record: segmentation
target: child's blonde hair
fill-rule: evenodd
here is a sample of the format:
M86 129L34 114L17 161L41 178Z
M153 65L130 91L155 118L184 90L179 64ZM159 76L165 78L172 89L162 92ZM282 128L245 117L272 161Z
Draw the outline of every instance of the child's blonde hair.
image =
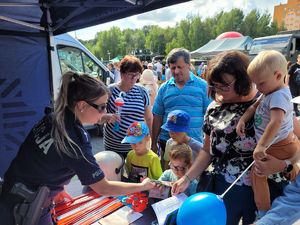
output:
M184 159L186 164L189 165L193 164L192 163L192 150L189 145L188 145L184 143L182 144L172 143L171 146L170 153L169 151L169 156L170 160L183 159Z
M272 73L279 70L282 74L284 78L288 73L287 68L287 61L285 57L279 52L275 50L268 50L260 52L253 60L252 60L247 69L247 73L248 73L250 77L255 74L263 74L267 72L271 72Z

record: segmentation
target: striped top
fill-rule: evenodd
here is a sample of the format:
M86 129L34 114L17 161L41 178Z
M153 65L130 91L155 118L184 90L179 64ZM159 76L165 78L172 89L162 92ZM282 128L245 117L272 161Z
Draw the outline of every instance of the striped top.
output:
M121 108L121 120L119 124L119 131L113 131L114 125L113 123L106 123L104 126L104 144L105 150L112 151L119 153L126 153L133 148L128 144L121 144L121 142L126 135L126 132L128 128L133 122L137 121L139 122L144 121L145 107L149 105L149 96L145 88L135 85L134 84L133 88L128 91L124 97L123 95L124 104ZM117 109L114 103L115 99L120 96L119 95L121 91L117 85L113 84L108 87L111 91L111 95L108 101L107 108L107 113L116 113Z
M203 143L203 134L202 130L204 117L206 110L208 106L211 101L207 93L207 84L205 80L201 79L190 73L190 78L187 82L182 89L178 88L173 77L168 81L161 85L152 110L154 115L158 115L163 117L163 123L166 123L168 113L174 110L181 110L185 111L190 114L191 118L190 125L191 130L188 133L189 136ZM170 138L168 132L162 129L160 135L160 139L166 141Z

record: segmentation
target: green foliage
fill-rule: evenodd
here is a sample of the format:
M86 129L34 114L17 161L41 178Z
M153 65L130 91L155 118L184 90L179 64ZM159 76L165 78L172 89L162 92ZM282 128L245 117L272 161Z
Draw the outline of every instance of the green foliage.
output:
M216 33L219 34L229 31L240 31L240 24L242 23L244 16L243 12L239 9L233 9L229 12L223 12L223 11L218 15L217 16L217 20Z
M81 41L96 57L104 59L113 58L118 55L133 54L135 50L146 52L146 49L150 50L154 55L166 55L172 49L178 47L183 47L192 51L206 44L209 40L214 39L221 33L229 31L236 31L241 33L245 36L249 36L253 38L271 35L275 34L279 31L285 30L284 24L278 24L275 22L271 22L271 15L266 12L261 14L258 10L253 10L245 16L242 10L235 8L228 12L221 11L213 17L204 20L198 15L190 15L185 19L177 23L175 27L162 28L157 25L149 25L145 26L141 29L126 29L122 30L117 27L112 27L111 30L98 32L95 39L87 41Z

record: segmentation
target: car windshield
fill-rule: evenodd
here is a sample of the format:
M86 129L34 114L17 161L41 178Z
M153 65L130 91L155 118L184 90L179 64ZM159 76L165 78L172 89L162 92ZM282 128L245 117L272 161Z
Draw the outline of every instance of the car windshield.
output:
M289 41L290 37L289 36L287 37L279 37L269 38L254 40L250 49L249 54L257 54L262 51L265 50L277 50L282 52L285 49L283 48L287 48Z

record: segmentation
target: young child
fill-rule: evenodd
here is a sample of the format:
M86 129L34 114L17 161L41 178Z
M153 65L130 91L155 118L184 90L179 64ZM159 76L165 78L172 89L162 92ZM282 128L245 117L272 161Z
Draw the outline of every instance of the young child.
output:
M257 145L253 154L255 160L264 160L267 153L286 162L286 167L283 173L291 179L294 179L299 169L289 161L299 149L299 143L298 139L293 132L293 107L290 101L292 97L287 82L287 62L284 56L277 51L271 50L261 52L255 57L248 67L247 72L259 91L263 94L258 101L251 106L240 119L236 129L239 136L243 137L246 123L254 114L255 122L254 126ZM270 207L270 193L267 181L267 177L263 176L257 176L254 172L253 166L251 172L252 186L254 193L254 197L258 211L258 217L263 216Z
M126 137L122 141L122 143L130 143L133 150L129 151L127 155L125 166L128 177L130 181L136 182L140 182L140 178L144 177L148 177L156 180L161 176L162 170L159 157L151 150L147 147L150 140L149 129L144 122L135 122L130 125L127 131Z
M189 145L192 150L193 158L192 156L193 161L197 156L199 152L202 148L203 147L202 143L188 136L187 132L189 132L190 128L189 129L190 121L190 115L186 112L182 110L174 110L174 111L169 112L167 120L165 124L163 124L161 128L166 130L168 131L171 138L167 141L165 151L163 158L164 160L163 165L164 169L168 169L169 157L169 153L171 144L175 143L180 144L184 143Z
M158 87L156 79L155 81L154 73L149 69L145 69L142 74L139 81L138 85L145 87L149 95L150 99L150 105L153 106L155 98L156 98Z
M178 144L173 142L170 147L169 155L170 161L169 165L171 169L169 169L163 172L163 173L159 179L161 181L165 181L174 182L176 181L185 175L186 171L191 167L192 163L192 151L189 145L182 143L184 144ZM189 196L196 193L196 189L197 187L198 181L194 179L194 180L190 181L190 186L186 189L185 193L188 197Z

